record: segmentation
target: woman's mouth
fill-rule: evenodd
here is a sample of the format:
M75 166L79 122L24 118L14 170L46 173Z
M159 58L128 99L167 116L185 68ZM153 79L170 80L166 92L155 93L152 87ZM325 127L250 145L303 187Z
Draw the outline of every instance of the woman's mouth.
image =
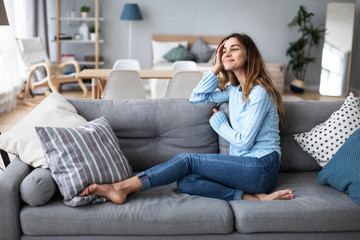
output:
M226 59L222 62L227 63L235 61L232 59Z

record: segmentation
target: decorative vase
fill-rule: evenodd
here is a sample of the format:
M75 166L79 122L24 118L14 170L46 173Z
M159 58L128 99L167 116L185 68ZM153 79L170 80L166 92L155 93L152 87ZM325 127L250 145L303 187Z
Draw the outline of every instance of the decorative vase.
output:
M82 23L80 26L79 31L81 37L81 41L82 40L86 41L89 40L89 29L86 23Z
M296 79L291 82L290 87L291 91L295 93L302 93L306 90L305 89L306 86L304 81L297 79Z

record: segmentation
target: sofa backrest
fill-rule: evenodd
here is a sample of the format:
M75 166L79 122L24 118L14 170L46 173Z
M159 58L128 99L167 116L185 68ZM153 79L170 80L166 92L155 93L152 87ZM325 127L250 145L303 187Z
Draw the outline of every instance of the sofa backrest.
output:
M281 140L280 144L282 153L280 171L314 171L321 170L321 167L317 164L316 160L304 151L300 147L293 138L293 135L297 133L307 132L317 125L327 120L333 112L339 109L343 103L343 100L329 101L313 101L307 100L305 101L284 101L285 112L286 116L286 125L280 134ZM229 144L219 136L219 146L221 154L228 154L229 150ZM228 116L228 106L226 102L220 106L220 110L225 112Z
M128 159L134 171L140 171L166 161L181 153L218 153L218 146L217 135L212 129L209 123L209 118L215 103L197 104L191 104L187 99L165 99L143 100L101 100L79 99L68 99L70 103L74 105L80 115L89 121L99 117L104 116L110 123L115 133L119 140L120 148Z
M135 171L143 170L160 163L164 162L181 153L188 152L229 154L229 143L220 137L214 132L209 124L209 118L215 103L197 104L191 104L185 99L126 100L100 100L78 99L69 99L81 115L89 121L101 116L107 118L119 140L120 146ZM336 101L284 101L286 117L286 127L280 132L282 153L281 162L281 171L316 171L322 169L310 155L303 151L293 138L294 134L308 131L317 125L327 120L333 112L339 109L344 101L338 100ZM228 103L220 105L220 109L228 116Z
M324 122L330 117L332 113L338 110L344 102L344 100L330 101L309 101L285 101L284 103L286 118L286 126L280 134L281 140L282 157L281 170L284 171L313 171L322 169L318 164L315 159L305 152L301 148L293 138L293 134L301 133L309 131L317 125Z

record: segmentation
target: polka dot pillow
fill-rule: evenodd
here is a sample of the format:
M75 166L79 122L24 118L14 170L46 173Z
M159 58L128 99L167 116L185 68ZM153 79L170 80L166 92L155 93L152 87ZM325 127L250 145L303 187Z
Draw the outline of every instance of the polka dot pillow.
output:
M294 135L294 139L301 147L305 151L313 157L317 161L320 166L324 167L345 142L353 132L360 128L360 101L355 96L351 92L339 110L333 113L328 120L314 127L311 131Z

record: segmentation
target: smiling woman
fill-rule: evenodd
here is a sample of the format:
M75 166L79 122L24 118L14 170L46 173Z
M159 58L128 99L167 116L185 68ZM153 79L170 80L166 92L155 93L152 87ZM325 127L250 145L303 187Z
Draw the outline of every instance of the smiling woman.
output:
M118 204L125 203L129 194L135 192L169 184L177 180L179 192L188 194L221 199L226 201L241 200L289 200L294 198L292 191L288 189L268 193L274 188L280 166L279 124L283 125L284 112L280 94L275 88L266 72L263 60L255 44L250 37L244 34L232 34L221 41L216 51L214 65L211 71L206 72L200 82L193 90L189 101L193 104L205 103L209 102L220 103L229 102L229 121L223 111L214 108L209 121L211 126L216 133L230 143L230 154L207 154L185 153L179 154L168 161L148 169L126 180L109 184L93 184L83 189L79 196L83 197L93 195L105 197ZM231 78L231 84L226 86L226 91L220 91L218 75L227 73ZM230 78L222 78L223 82L228 83Z

